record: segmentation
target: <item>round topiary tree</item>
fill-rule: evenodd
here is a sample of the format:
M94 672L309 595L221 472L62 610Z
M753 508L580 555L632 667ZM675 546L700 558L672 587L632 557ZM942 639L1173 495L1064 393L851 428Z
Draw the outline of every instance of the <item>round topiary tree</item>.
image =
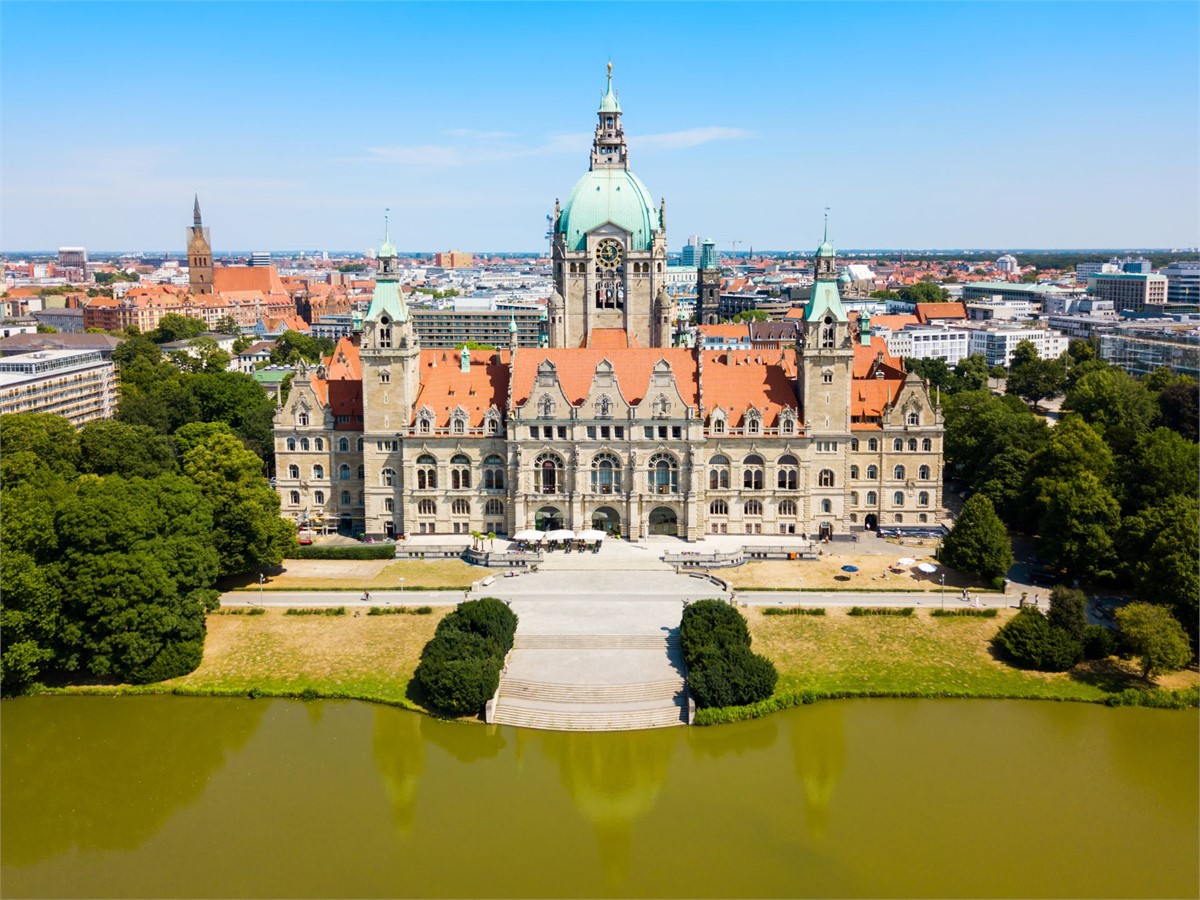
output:
M997 648L1020 666L1045 671L1064 671L1072 667L1082 656L1082 644L1074 639L1064 629L1052 626L1040 611L1026 607L1000 629L993 641Z

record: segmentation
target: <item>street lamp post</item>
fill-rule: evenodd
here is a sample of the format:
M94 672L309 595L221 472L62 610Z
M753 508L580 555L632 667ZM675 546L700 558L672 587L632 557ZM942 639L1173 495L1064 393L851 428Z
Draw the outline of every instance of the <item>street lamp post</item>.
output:
M263 594L265 579L265 574L259 573L260 595L260 608L265 606Z
M400 586L400 602L403 603L403 598L404 580L406 580L402 577L399 578Z
M943 572L940 576L941 592L941 607L944 612L945 608L944 603L945 593L944 595L945 579L945 575Z

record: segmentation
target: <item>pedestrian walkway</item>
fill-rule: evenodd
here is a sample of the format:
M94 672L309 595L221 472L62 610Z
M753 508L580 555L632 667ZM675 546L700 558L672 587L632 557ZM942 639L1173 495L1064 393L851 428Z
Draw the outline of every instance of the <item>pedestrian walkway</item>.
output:
M687 724L687 705L683 662L679 647L678 627L682 612L682 602L655 600L638 601L609 599L602 603L566 600L555 604L513 600L512 607L519 617L517 635L502 678L493 721L500 724L561 731L604 731L644 729Z

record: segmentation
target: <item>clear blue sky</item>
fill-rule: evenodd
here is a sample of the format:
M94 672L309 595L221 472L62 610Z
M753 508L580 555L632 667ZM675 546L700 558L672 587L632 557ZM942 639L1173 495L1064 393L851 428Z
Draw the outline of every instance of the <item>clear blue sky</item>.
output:
M395 241L404 249L540 250L548 211L585 170L607 58L614 63L634 169L655 197L666 196L670 248L696 233L758 249L810 248L819 242L823 206L831 206L831 233L839 247L1166 247L1197 245L1200 4L1192 3L620 3L3 3L0 8L2 210L0 248L181 249L197 191L216 249L364 249L381 239L383 208L391 207Z

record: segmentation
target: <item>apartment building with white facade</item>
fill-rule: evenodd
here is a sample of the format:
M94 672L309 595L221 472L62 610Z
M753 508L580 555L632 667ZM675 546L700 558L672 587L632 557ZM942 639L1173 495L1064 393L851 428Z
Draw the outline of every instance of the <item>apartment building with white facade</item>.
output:
M93 420L111 417L116 408L116 381L114 364L104 359L101 351L44 350L0 358L0 414L34 412L52 413L67 418L76 428Z

